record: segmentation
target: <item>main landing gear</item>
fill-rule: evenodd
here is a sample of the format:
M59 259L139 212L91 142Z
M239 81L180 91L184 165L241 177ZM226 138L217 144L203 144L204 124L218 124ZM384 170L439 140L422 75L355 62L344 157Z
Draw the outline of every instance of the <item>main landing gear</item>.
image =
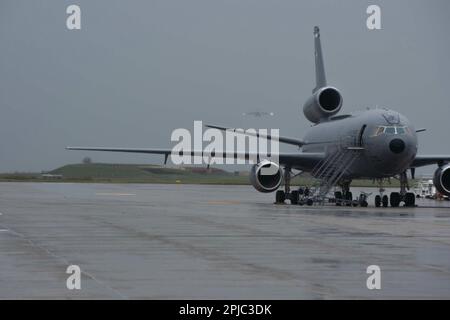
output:
M393 207L399 207L402 201L406 207L415 207L415 194L412 192L408 192L409 186L406 172L404 172L399 176L400 186L400 192L392 192L389 197L387 195L383 195L384 190L380 184L380 194L375 196L375 206L378 207L382 206L387 208L389 204Z
M305 205L303 204L309 205L313 205L313 200L309 198L310 192L308 187L303 188L301 187L297 190L291 190L290 185L291 179L302 174L301 170L298 174L293 175L290 167L286 167L284 171L284 190L280 190L276 191L275 198L275 202L278 204L283 204L286 200L290 200L291 204L298 205L296 204Z
M285 202L286 198L290 199L291 198L290 187L291 175L291 171L292 171L290 167L286 167L284 171L284 191L279 189L276 193L276 203L280 204ZM298 203L298 198L297 201ZM292 204L292 199L291 202Z
M275 202L278 203L284 203L286 199L286 195L284 191L283 190L280 190L276 191L275 199L276 198Z
M308 187L301 187L297 190L293 190L289 193L284 193L286 192L282 190L278 190L276 193L276 203L281 204L285 203L286 200L290 200L290 203L294 205L309 205L309 206L313 205L314 201L310 198L309 199L310 191Z

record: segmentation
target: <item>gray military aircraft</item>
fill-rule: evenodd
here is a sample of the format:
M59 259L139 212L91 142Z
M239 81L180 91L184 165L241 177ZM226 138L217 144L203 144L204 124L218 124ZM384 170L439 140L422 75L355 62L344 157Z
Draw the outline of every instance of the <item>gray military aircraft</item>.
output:
M435 164L438 166L435 172L433 181L438 191L445 195L450 196L450 155L417 155L418 145L417 133L426 129L416 130L411 122L406 117L395 111L384 108L369 109L350 114L338 115L343 103L343 98L338 89L327 84L322 53L319 27L314 27L315 62L316 84L311 97L304 103L303 112L306 118L313 123L303 139L277 137L279 142L299 147L302 151L291 153L279 153L278 164L264 158L251 168L250 181L257 191L268 193L276 191L276 202L282 203L289 199L292 204L304 204L323 203L326 199L339 205L355 205L368 206L366 194L362 194L355 200L350 190L350 185L353 179L369 178L379 183L380 193L375 196L375 206L397 207L403 202L405 206L415 206L415 194L409 191L407 171L410 170L412 178L417 167ZM160 154L165 155L165 159L174 152L170 149L93 148L81 147L66 147L71 150L103 151ZM310 173L318 182L308 188L301 188L291 191L290 181L294 175L293 170ZM383 195L382 183L389 178L397 178L400 182L400 190L389 195ZM230 153L224 152L223 157L249 158L250 154L235 152ZM203 151L190 150L176 153L180 155L203 156ZM261 174L261 168L276 168L271 175ZM223 130L234 130L221 126L208 125L207 127ZM331 189L335 188L334 197L329 196ZM259 137L271 139L269 135ZM283 183L285 189L278 190Z
M249 112L245 112L241 114L244 116L253 116L257 118L260 118L264 116L274 116L274 112L256 111L251 111Z

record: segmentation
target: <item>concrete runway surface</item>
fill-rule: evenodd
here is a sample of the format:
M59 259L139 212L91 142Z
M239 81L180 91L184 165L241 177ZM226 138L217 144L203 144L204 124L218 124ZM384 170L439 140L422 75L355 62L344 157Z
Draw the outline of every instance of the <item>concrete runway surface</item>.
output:
M142 299L270 299L439 298L450 299L450 201L419 200L417 208L373 208L373 195L367 208L353 208L329 206L312 207L271 204L275 195L260 194L248 186L215 186L181 185L32 183L0 183L0 298L87 299ZM67 267L74 264L82 269L81 290L66 289ZM366 267L377 264L381 269L381 290L368 290ZM355 187L352 194L358 195Z

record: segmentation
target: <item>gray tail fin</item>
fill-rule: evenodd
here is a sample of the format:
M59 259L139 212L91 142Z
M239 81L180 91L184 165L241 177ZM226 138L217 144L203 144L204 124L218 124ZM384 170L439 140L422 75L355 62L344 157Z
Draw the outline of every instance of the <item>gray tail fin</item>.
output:
M313 93L317 91L319 89L326 86L326 79L324 63L322 53L321 43L320 36L320 30L318 26L314 26L314 35L315 57L315 62L316 82L316 86L313 90Z

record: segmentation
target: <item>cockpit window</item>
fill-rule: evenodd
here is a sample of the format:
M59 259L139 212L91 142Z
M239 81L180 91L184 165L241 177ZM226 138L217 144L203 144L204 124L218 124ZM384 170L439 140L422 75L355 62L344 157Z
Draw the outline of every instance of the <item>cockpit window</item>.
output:
M375 134L376 136L382 134L384 131L384 127L378 127Z
M394 135L399 134L409 134L410 132L409 128L404 126L379 126L375 131L374 137L382 134Z

